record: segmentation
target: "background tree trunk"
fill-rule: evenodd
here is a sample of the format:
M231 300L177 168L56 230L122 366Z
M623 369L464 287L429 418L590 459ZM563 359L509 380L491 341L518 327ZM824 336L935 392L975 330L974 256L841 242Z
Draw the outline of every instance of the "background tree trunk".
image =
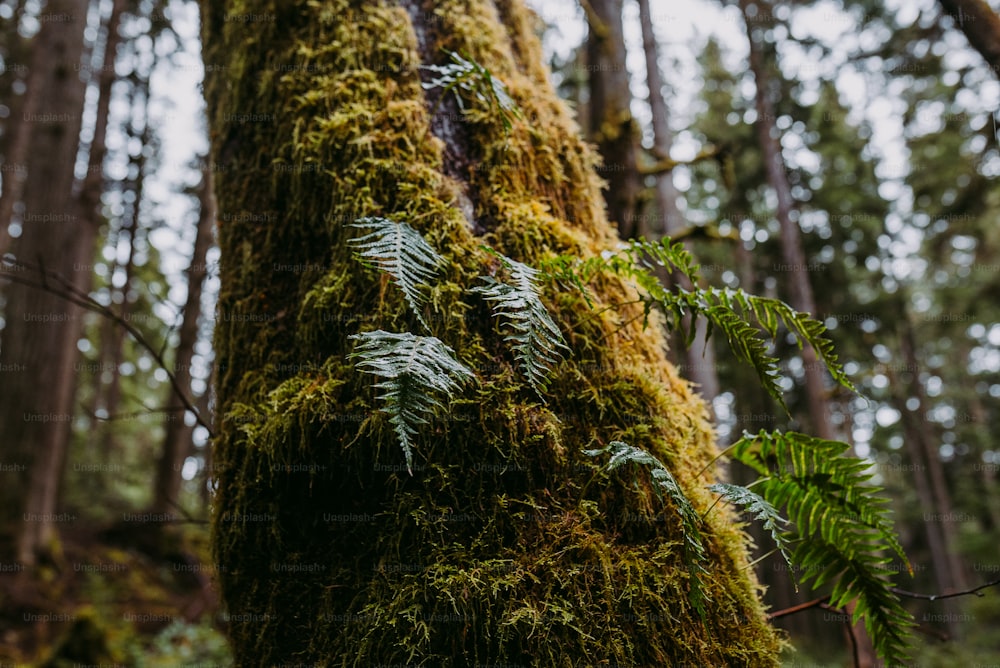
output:
M191 262L187 272L188 290L175 356L174 374L178 384L184 391L191 392L191 367L198 336L204 280L207 274L206 258L213 241L213 230L216 218L216 213L212 188L212 166L206 166L203 170L203 179L199 191L200 214ZM182 481L182 471L185 460L190 450L192 429L185 424L185 409L179 408L168 413L163 449L158 465L151 512L155 514L166 514L176 509Z
M626 61L626 51L622 23L622 0L590 0L583 3L587 11L589 33L586 46L590 96L588 106L589 138L596 143L602 160L597 172L608 182L605 192L608 219L616 223L623 240L638 236L637 207L640 185L637 156L639 145L639 128L632 114L630 106L632 98Z
M378 6L365 2L272 3L207 1L203 24L220 227L221 285L216 334L218 415L213 467L217 475L212 536L237 664L269 665L280 661L377 663L587 665L604 660L631 665L776 665L777 646L746 569L745 537L718 508L710 514L707 617L700 619L687 596L688 573L679 555L680 528L669 511L659 516L652 489L635 490L628 475L588 486L596 465L581 449L619 437L658 454L704 512L710 501L701 472L716 452L704 405L666 360L658 326L642 330L636 309L591 318L578 295L546 291L546 299L574 354L555 373L544 404L519 377L486 303L464 291L489 269L481 243L531 265L554 253L596 254L613 243L590 153L549 83L531 18L520 2L476 0ZM433 331L481 376L443 416L421 430L411 477L370 382L345 362L352 333L379 328L424 333L393 289L355 261L346 243L356 218L377 215L411 223L448 259L427 315ZM453 131L440 119L453 113L420 87L433 77L418 66L446 63L442 48L466 54L508 85L527 118L506 135L494 112L470 100L476 115L452 117ZM597 308L627 301L634 293L610 278L598 286Z
M906 301L903 297L897 301L901 315L896 334L904 371L898 375L891 367L887 367L887 374L894 389L895 408L901 412L906 436L906 445L912 459L914 487L923 510L923 521L935 577L941 594L967 589L968 585L957 551L958 539L956 528L958 521L954 513L933 429L927 417L930 406L920 380L921 365L916 354L916 340ZM948 613L945 617L949 635L956 640L962 638L959 602L951 598L941 602ZM910 409L910 399L915 401L915 409Z
M5 538L16 540L15 558L26 564L34 563L38 552L48 549L56 538L57 521L71 519L56 517L58 488L68 442L75 384L76 341L80 331L81 309L46 291L13 282L6 286L7 301L0 353L0 432L4 434L2 460L22 466L24 475L0 491ZM38 81L37 115L25 118L20 131L31 133L23 198L25 208L22 233L12 246L17 259L55 273L79 286L89 279L94 237L78 216L73 196L74 174L86 82L80 77L88 2L84 0L54 0L45 6L37 39L34 80ZM36 272L18 272L39 282L43 280ZM12 543L6 542L2 551L9 555Z
M965 35L971 46L977 50L987 63L995 75L1000 77L1000 17L985 0L940 0L940 4L955 21L956 25Z
M793 221L794 203L781 149L780 134L776 124L775 106L771 96L770 82L762 51L762 32L753 28L773 16L770 3L763 1L739 0L739 5L744 17L749 51L749 66L755 81L756 134L765 165L767 180L775 194L777 202L775 213L780 229L782 256L788 277L785 283L790 291L790 304L798 311L813 314L817 312L797 216ZM804 370L807 405L813 434L821 438L830 440L837 439L827 404L824 366L811 346L804 345L801 352ZM860 668L868 668L876 663L875 650L863 624L859 622L853 626ZM854 603L847 606L848 612L853 613Z
M668 158L672 144L672 133L668 123L669 113L664 96L664 82L659 67L659 49L653 26L649 0L639 0L639 8L647 75L647 82L656 156L659 160ZM697 386L701 395L709 405L720 392L713 345L707 339L707 320L701 318L695 325L696 334L689 347L676 349L675 353L680 362L680 371ZM655 200L659 217L643 216L642 221L652 221L655 225L646 224L640 227L639 233L649 239L659 239L665 236L676 237L685 226L677 204L678 194L674 186L671 172L655 174ZM684 276L678 273L672 280L678 281L682 288L690 290L693 286ZM685 331L689 331L691 318L689 314L682 319ZM685 246L689 251L693 251L693 244L686 242Z
M781 151L780 134L775 123L776 119L774 105L769 93L769 80L759 44L753 26L757 23L752 17L758 14L770 14L770 5L740 0L740 7L744 17L748 17L745 22L749 47L749 65L756 83L755 99L757 116L755 127L760 148L763 155L768 182L776 195L777 204L775 214L780 227L784 269L789 275L786 285L790 291L790 303L798 312L816 313L815 304L798 222L792 219L794 205ZM810 346L804 346L802 352L808 407L814 435L826 439L836 439L829 414L824 379L825 369Z

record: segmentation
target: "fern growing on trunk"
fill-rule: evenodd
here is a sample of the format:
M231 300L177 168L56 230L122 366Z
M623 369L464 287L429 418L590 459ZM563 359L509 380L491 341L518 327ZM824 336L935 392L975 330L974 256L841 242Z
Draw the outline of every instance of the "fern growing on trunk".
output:
M892 591L881 550L884 545L906 560L893 531L884 502L868 484L865 462L842 456L848 445L797 433L749 433L725 452L763 476L747 487L719 482L708 487L718 498L746 510L768 530L785 560L803 570L816 587L834 581L831 601L837 607L856 601L855 621L862 616L878 652L888 663L905 660L906 637L912 622ZM663 238L658 244L638 239L587 259L562 255L548 260L536 269L483 246L485 264L497 260L507 279L497 278L497 270L479 278L482 284L465 289L484 298L509 330L505 338L532 391L544 402L550 369L569 349L542 301L541 279L549 279L580 291L591 305L588 284L598 273L608 273L633 282L647 323L652 308L662 311L670 328L679 329L685 315L692 315L688 343L694 336L694 316L704 316L712 329L722 332L738 358L754 367L765 390L783 405L778 360L769 353L769 339L775 339L782 327L795 335L800 346L811 345L836 382L855 390L839 363L822 323L776 299L759 297L737 290L699 287L698 266L682 245ZM425 423L476 374L457 360L455 352L438 338L378 330L350 336L359 342L351 356L359 371L377 376L384 411L393 427L411 474L414 439ZM426 328L420 286L433 279L443 257L410 225L383 218L363 218L353 225L371 232L350 242L360 260L390 275L411 310ZM607 472L631 463L649 469L657 493L678 511L683 538L683 560L689 572L688 602L703 617L707 600L701 580L706 556L701 529L708 511L701 517L671 471L648 451L614 440L605 447L583 451L592 457L610 453ZM496 109L508 133L517 114L502 84L474 62L452 53L453 64L429 68L441 75L425 87L442 86L446 92L460 90ZM653 271L658 265L688 276L694 289L666 288Z

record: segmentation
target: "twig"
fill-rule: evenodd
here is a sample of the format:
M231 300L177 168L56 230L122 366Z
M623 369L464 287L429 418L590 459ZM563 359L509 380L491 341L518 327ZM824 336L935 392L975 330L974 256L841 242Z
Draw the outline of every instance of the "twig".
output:
M829 597L821 597L808 602L773 612L769 614L769 618L773 620L781 617L800 612L800 611L819 606L825 603L829 600Z
M152 355L155 362L167 375L173 390L186 409L194 415L197 423L208 431L209 437L214 437L214 432L182 389L175 376L168 368L162 354L133 326L121 316L83 292L59 274L46 270L41 262L36 266L3 257L2 262L15 267L37 271L40 277L40 282L35 282L18 274L0 270L0 275L15 283L43 290L112 320L127 331L139 345ZM53 279L62 288L49 285L49 279Z
M979 591L995 586L1000 585L1000 579L998 579L967 590L945 594L922 594L895 588L891 588L892 592L900 596L911 598L933 601L968 595L984 596Z

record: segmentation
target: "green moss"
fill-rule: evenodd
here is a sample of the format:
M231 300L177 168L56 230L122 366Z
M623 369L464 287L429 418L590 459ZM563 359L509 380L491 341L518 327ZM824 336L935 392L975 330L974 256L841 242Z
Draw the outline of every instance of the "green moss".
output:
M581 450L621 437L664 460L702 512L710 503L700 471L716 452L704 406L668 363L657 326L643 330L638 306L605 309L635 299L632 289L609 277L599 280L594 312L575 294L550 292L548 303L574 353L555 372L544 404L520 376L487 304L468 292L488 263L482 243L529 265L553 253L594 254L616 238L603 213L594 156L547 82L530 16L518 2L439 1L425 34L433 46L467 53L505 82L526 115L508 135L488 112L468 115L460 142L474 167L465 175L449 172L444 142L429 131L430 111L420 84L417 37L404 10L379 3L244 1L207 3L205 33L214 158L222 167L218 176L222 278L216 345L220 364L214 542L238 665L410 663L447 666L499 663L534 665L775 665L778 642L763 613L746 565L745 536L724 512L712 512L706 530L708 619L700 620L687 601L688 574L681 560L679 520L661 509L651 487L623 475L607 479ZM391 284L353 259L345 241L357 232L346 224L369 214L399 218L416 227L449 261L429 296L427 323L481 378L423 433L411 478L369 380L346 364L350 333L377 328L424 333ZM474 217L488 232L479 238L457 204L466 196L475 204ZM250 25L224 20L239 13L275 18ZM252 113L270 120L241 123L231 115Z

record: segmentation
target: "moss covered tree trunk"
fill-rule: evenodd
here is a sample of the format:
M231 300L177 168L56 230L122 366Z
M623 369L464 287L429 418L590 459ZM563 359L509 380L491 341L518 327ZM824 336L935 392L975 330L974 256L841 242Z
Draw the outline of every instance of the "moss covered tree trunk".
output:
M605 308L634 298L627 285L600 278L593 311L579 295L548 286L544 299L573 353L555 371L544 403L521 377L487 303L467 290L492 269L481 243L531 265L557 252L591 256L616 242L604 213L593 155L549 84L531 16L518 1L371 2L260 0L204 2L207 83L219 208L222 288L217 316L218 432L215 447L214 542L238 665L489 664L556 666L631 665L762 666L775 665L777 641L761 609L746 563L744 535L718 507L707 518L706 617L693 610L680 547L680 518L656 499L644 476L604 475L581 450L620 439L653 452L668 465L702 512L710 504L701 470L716 452L704 406L666 360L659 326L644 330L631 307ZM479 376L449 408L420 431L411 477L371 382L347 361L354 333L376 329L425 333L393 286L354 259L346 241L360 233L348 225L364 215L409 222L447 260L423 315L432 330ZM421 87L431 76L418 66L447 62L442 48L466 54L506 83L524 113L507 137L497 115L471 101L462 116L451 97Z

